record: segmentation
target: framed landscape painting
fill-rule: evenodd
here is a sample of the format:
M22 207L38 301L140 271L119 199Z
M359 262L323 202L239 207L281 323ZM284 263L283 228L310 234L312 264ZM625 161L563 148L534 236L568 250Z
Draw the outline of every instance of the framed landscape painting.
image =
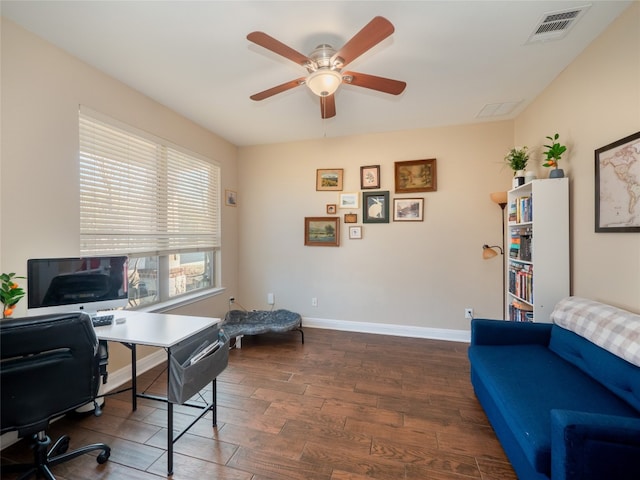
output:
M341 193L339 197L339 207L343 209L345 208L350 209L357 209L359 206L359 193Z
M437 190L437 182L436 159L426 159L424 160L419 160L395 162L395 193L429 192Z
M340 234L340 224L339 217L305 217L304 236L304 244L307 246L339 246Z
M423 221L424 217L424 198L395 198L393 202L393 221Z
M343 169L317 169L316 182L316 191L342 191L343 187Z

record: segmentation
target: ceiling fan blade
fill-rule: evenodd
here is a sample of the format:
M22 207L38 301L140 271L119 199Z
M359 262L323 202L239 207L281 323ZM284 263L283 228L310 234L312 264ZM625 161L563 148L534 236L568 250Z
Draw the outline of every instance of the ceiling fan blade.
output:
M304 66L312 61L308 57L286 45L265 33L260 31L255 31L247 35L247 39L252 42L288 59L300 65Z
M331 60L332 64L336 59L341 58L342 66L343 67L350 63L355 59L374 46L389 36L395 31L394 27L385 17L376 16L355 35L337 52L332 56Z
M271 88L266 90L250 96L250 99L257 101L263 100L277 94L291 89L304 84L305 80L305 77L301 77L299 78Z
M335 101L335 97L333 94L324 97L320 97L321 115L323 119L334 117L336 114Z
M406 86L406 82L355 72L343 72L342 74L344 83L375 90L389 94L398 95L403 92Z

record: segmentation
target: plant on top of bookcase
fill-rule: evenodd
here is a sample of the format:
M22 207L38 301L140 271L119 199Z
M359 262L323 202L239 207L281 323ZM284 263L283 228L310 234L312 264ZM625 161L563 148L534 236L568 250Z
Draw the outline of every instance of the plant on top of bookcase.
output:
M555 132L555 135L545 137L549 140L549 144L543 145L548 149L542 153L546 158L545 164L544 162L542 167L556 167L550 173L549 178L560 178L564 176L564 171L558 168L558 162L560 161L561 157L566 151L567 147L561 144L557 141L559 138L559 134Z
M529 154L527 145L522 147L517 147L511 148L507 154L504 158L506 163L514 172L514 177L517 171L521 171L525 169L529 158Z

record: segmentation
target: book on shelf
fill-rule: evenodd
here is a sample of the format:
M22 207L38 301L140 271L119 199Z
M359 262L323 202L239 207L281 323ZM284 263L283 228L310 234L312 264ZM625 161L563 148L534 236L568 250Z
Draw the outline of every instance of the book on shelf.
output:
M520 239L520 259L524 261L531 261L531 254L532 234L529 230L523 234L521 234Z
M517 300L513 300L509 308L509 317L511 321L522 322L532 322L534 318L533 313L533 306L531 305Z
M508 278L509 292L513 295L529 303L533 303L533 265L516 263L511 263L508 268Z
M509 203L508 220L511 223L516 223L517 221L517 211L516 202Z
M524 223L531 222L533 217L532 206L532 196L524 196L522 197L517 197L514 201L509 204L508 221L512 223Z
M531 228L527 227L528 228L512 228L510 232L509 258L526 261L531 261L531 249L532 233Z
M509 254L510 258L519 258L520 254L520 237L518 229L512 229L511 236L509 248Z

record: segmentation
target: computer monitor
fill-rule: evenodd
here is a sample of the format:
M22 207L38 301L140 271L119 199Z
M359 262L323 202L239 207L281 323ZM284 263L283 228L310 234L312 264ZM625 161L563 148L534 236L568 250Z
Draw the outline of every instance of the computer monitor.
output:
M106 256L100 257L29 259L27 263L27 283L28 315L37 315L53 313L62 313L81 310L91 314L101 311L125 308L128 303L128 256Z

